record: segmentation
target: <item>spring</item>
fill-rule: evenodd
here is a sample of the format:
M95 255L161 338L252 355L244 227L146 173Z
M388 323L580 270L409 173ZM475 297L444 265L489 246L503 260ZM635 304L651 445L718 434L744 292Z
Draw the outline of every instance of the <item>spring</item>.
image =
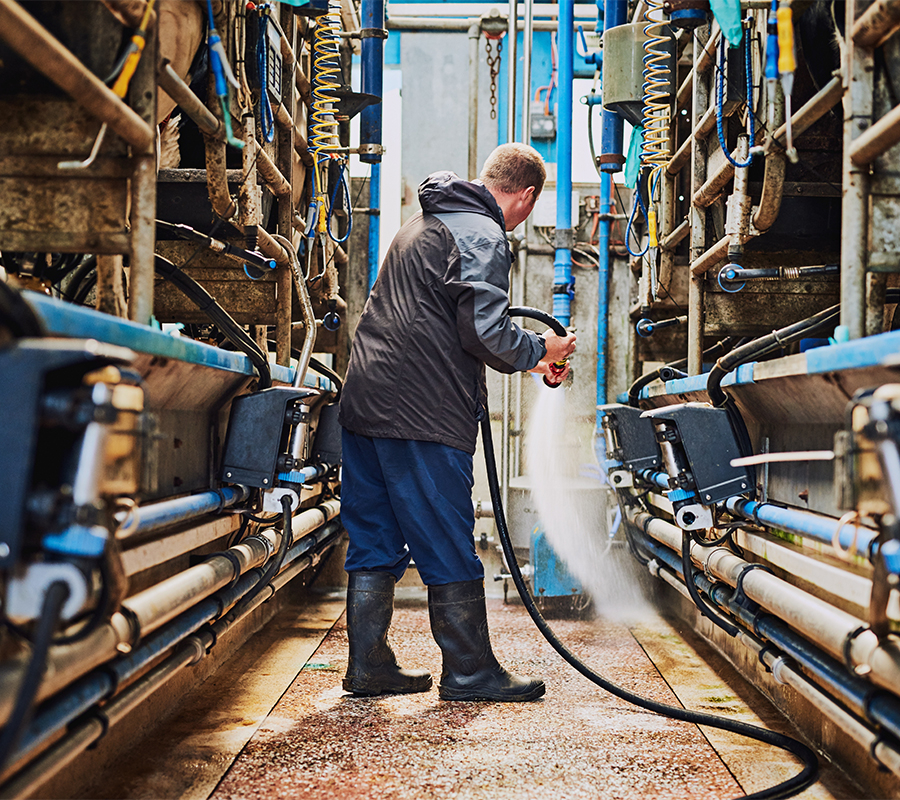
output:
M781 270L783 278L788 279L800 279L800 267L782 267Z
M671 81L669 65L670 54L665 50L669 40L665 32L666 23L662 18L663 0L648 0L644 16L645 24L643 32L647 38L644 43L643 72L644 82L642 86L643 104L643 144L640 158L642 167L652 167L654 171L662 170L669 158L670 86ZM657 12L656 19L650 16L653 11Z
M313 39L312 99L309 127L309 143L315 157L317 165L324 154L336 152L339 146L337 137L338 125L334 115L333 103L336 99L334 94L341 84L334 78L341 74L338 45L341 26L340 3L333 0L329 0L327 13L318 19Z
M340 0L328 0L328 13L318 18L313 40L312 99L309 119L309 145L314 155L313 176L314 201L317 221L316 230L323 240L327 232L327 167L323 175L323 165L339 154L338 124L334 112L335 94L340 85L334 76L340 76L339 43L341 24L341 9Z

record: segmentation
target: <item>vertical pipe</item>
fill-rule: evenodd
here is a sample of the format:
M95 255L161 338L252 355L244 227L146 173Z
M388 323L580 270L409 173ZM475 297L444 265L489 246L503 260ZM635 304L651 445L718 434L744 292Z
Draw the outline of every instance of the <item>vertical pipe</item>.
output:
M531 94L532 72L531 67L533 36L533 0L525 0L524 10L523 49L523 71L521 105L521 122L520 141L525 144L531 144ZM522 373L518 372L510 377L513 409L513 427L514 435L510 449L510 475L521 475L522 423ZM511 286L512 301L517 306L524 305L525 288L524 283L527 272L528 252L528 227L526 222L522 227L523 233L518 249L517 271Z
M598 406L606 403L607 388L606 357L608 334L608 324L609 244L611 224L609 218L611 207L612 175L608 172L603 172L600 177L600 219L598 249L599 253L598 276L597 338L596 345L597 358L596 365L596 401ZM599 416L596 429L600 430Z
M621 172L625 159L623 152L624 121L618 114L604 109L602 113L602 123L600 165L600 169L605 172ZM597 0L598 11L603 13L603 31L625 24L627 17L627 0Z
M516 115L517 35L518 21L517 0L509 0L508 23L508 93L507 116L507 142L516 142Z
M134 166L131 183L131 210L130 214L131 236L131 262L129 280L128 317L133 321L149 325L153 314L154 300L157 169L155 139L143 148L134 148L132 153ZM155 131L156 125L157 83L156 67L158 48L158 26L153 26L146 42L144 52L132 79L129 96L133 110Z
M370 168L369 191L369 215L368 238L368 288L370 292L378 275L380 251L380 175L381 163L373 163Z
M521 117L522 125L520 141L525 144L531 144L531 94L532 72L531 66L533 39L533 0L525 0L524 11L523 56L523 76L521 100L522 104Z
M479 86L478 77L479 49L481 33L480 19L468 28L469 47L469 129L467 178L471 181L478 176L478 165L477 161L478 155L478 102Z
M368 284L370 291L378 272L380 247L380 166L382 158L382 102L364 108L360 114L360 161L371 164L369 195L368 266ZM361 92L383 97L383 33L385 29L385 0L361 0L361 34L366 34L361 41Z
M573 244L572 215L572 130L574 51L574 0L562 0L559 5L559 30L558 34L559 74L557 154L557 195L556 254L554 264L553 314L564 325L570 325L571 248Z
M844 91L845 102L842 221L841 242L841 303L840 322L851 340L865 335L866 312L866 282L868 239L868 166L860 167L852 163L849 156L852 142L871 124L873 91L873 53L851 43L847 45ZM857 2L849 0L846 5L846 28L851 31L856 20Z
M293 295L291 269L289 264L279 264L276 269L276 289L277 293L275 321L276 363L283 366L290 366L290 357L292 312L292 299ZM294 125L277 127L277 166L293 185L299 178L293 172L294 144ZM283 59L281 103L293 120L296 112L294 98L294 71L297 65L294 60ZM293 244L293 197L290 193L277 198L278 216L277 232ZM281 25L290 39L289 43L294 53L296 25L291 9L281 5ZM268 353L268 344L263 350ZM298 171L302 173L302 165Z
M385 29L385 7L384 0L361 0L361 92L382 98L383 94L383 33ZM379 164L382 159L382 102L365 107L360 113L360 160L365 163Z
M688 373L693 375L702 373L702 358L704 327L704 274L696 275L691 272L690 277L688 305ZM692 97L692 112L691 129L696 130L709 105L709 90L708 77L698 68L709 34L708 29L700 27L695 33ZM705 183L707 170L706 141L704 137L694 136L691 147L691 197ZM692 204L690 209L691 229L690 251L692 263L706 251L706 209Z

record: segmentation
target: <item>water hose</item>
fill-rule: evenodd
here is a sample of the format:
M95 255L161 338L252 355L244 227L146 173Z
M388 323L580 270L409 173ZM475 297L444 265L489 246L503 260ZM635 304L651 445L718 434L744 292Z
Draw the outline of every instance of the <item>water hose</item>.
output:
M669 705L643 697L610 681L587 666L560 641L538 609L528 589L516 559L505 517L495 459L490 423L490 416L486 414L481 422L482 441L494 515L505 558L515 585L525 607L540 632L561 657L582 675L603 689L629 703L669 718L728 731L786 750L805 763L803 770L795 776L770 788L745 796L751 800L765 800L790 797L804 790L814 783L818 774L818 762L815 753L805 745L790 737L739 721ZM546 324L556 332L564 328L559 321L544 312L532 308L510 308L510 316L524 316Z

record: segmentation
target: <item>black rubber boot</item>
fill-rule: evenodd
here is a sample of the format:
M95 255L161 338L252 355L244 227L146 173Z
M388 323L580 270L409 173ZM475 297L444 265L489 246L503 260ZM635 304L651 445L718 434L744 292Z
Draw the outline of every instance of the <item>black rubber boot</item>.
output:
M344 690L355 695L372 696L383 694L426 692L432 685L431 674L422 670L404 670L398 666L395 655L387 642L387 633L392 619L395 579L389 572L350 571L347 598L347 626L349 642L349 660L347 673L343 681Z
M443 667L439 690L440 699L468 701L486 700L510 702L530 701L545 695L544 681L514 675L506 671L498 662L493 653L489 637L483 581L475 580L428 587L430 621L433 635L443 654Z

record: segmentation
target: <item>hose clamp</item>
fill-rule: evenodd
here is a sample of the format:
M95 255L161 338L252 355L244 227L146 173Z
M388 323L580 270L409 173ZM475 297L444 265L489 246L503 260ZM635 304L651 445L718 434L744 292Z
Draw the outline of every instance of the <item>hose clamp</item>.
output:
M118 652L125 654L130 653L134 648L138 646L141 640L141 626L140 621L135 612L127 606L123 604L119 609L119 613L125 618L130 632L129 640L118 643L117 648Z
M877 748L879 744L886 743L886 739L880 731L876 731L875 736L870 746L869 751L870 755L877 765L878 772L890 772L889 768L884 763L877 755Z
M775 654L779 651L771 644L767 642L761 649L758 654L759 663L762 665L766 672L772 672L772 668L765 662L765 656L770 653Z
M241 578L242 570L242 563L237 553L230 550L219 551L211 554L204 560L208 561L214 557L221 556L230 562L233 568L233 574L232 578L222 590L228 590L234 587Z
M387 29L381 28L361 28L359 31L359 39L361 40L371 38L375 38L385 40L388 38L389 33Z
M778 684L785 685L787 681L783 676L783 670L788 667L789 663L785 656L779 655L772 664L771 671L773 677Z
M872 629L867 625L861 625L848 633L841 650L844 656L844 665L850 673L861 676L867 675L872 671L872 667L868 664L854 664L852 655L850 651L853 646L853 640L861 634L865 633Z
M844 560L849 560L857 554L857 543L860 525L860 514L858 510L854 509L844 514L838 521L831 540L832 546L836 553ZM844 526L856 521L855 523L852 540L848 548L843 548L840 542L840 535Z
M857 676L864 676L870 673L872 669L869 664L853 664L851 651L853 641L860 635L870 630L869 624L862 624L848 634L843 643L842 650L844 664L848 671Z
M744 580L748 573L754 570L761 570L773 574L771 569L763 564L753 563L747 563L742 567L737 579L734 591L730 602L734 603L750 613L756 614L759 608L759 604L747 597L743 585Z
M101 732L90 744L86 749L91 750L96 749L101 741L107 734L110 728L110 722L106 714L102 710L98 710L91 713L85 717L85 721L96 721L100 723L101 727Z

